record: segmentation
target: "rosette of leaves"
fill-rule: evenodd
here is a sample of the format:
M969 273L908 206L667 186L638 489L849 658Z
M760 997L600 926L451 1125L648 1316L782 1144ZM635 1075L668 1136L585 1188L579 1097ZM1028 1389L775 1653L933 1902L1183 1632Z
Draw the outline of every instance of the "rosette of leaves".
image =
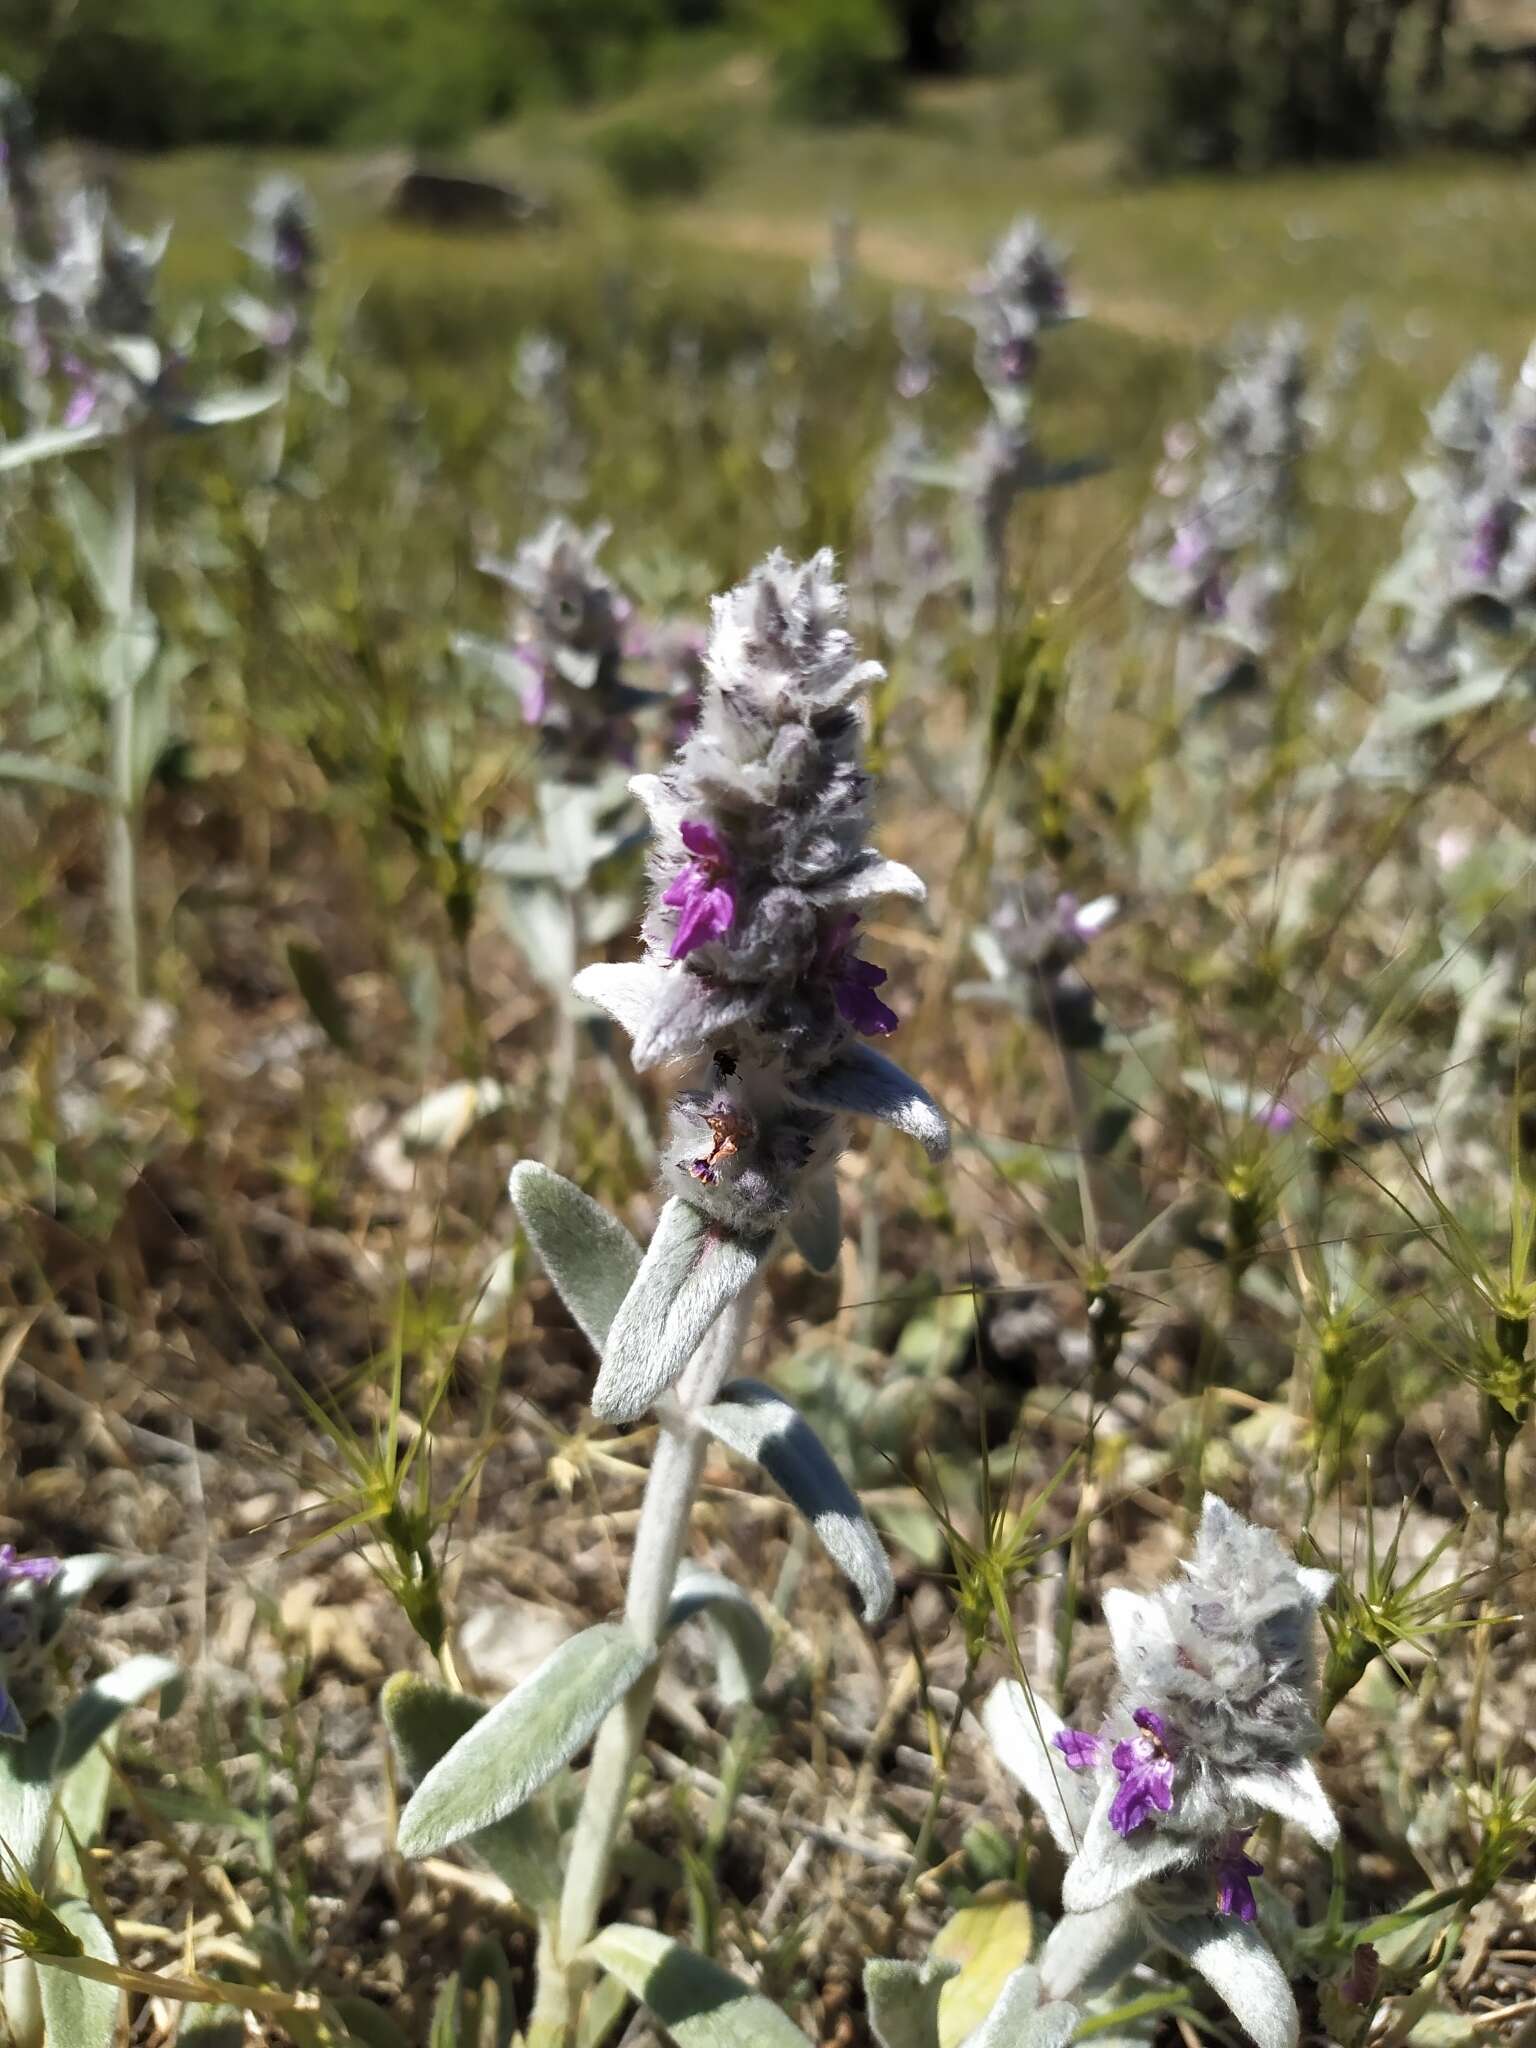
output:
M111 1934L90 1902L81 1858L99 1835L109 1804L112 1744L122 1713L159 1693L162 1714L171 1711L179 1696L181 1672L171 1660L151 1655L135 1656L74 1692L62 1684L68 1661L64 1638L81 1600L118 1566L109 1555L18 1558L9 1545L0 1547L0 1840L4 1845L4 1868L0 1872L0 1911L11 1952L0 1981L0 2016L14 2048L105 2048L117 2037L118 1988L49 1965L49 1956L117 1961Z

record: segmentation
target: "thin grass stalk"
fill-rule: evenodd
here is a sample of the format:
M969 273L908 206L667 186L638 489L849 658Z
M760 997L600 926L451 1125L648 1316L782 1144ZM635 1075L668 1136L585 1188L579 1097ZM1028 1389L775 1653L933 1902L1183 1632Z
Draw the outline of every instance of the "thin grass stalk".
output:
M109 777L113 794L108 826L107 889L120 991L127 1005L136 1008L142 997L142 967L138 915L138 814L139 804L136 717L137 684L133 640L138 611L143 480L141 454L131 436L121 443L114 457L114 513L119 539L116 576L107 623L111 653L108 669Z

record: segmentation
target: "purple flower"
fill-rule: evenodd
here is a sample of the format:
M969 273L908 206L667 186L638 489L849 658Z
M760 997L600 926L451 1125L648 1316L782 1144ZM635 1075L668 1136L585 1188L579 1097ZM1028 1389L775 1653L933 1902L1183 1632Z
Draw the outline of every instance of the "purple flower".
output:
M681 960L698 947L722 936L732 928L736 914L736 898L729 882L729 861L724 843L713 827L704 821L684 819L679 827L680 837L693 858L663 893L662 903L679 911L678 927L670 949L671 959Z
M528 680L519 692L519 699L525 722L532 725L542 724L549 712L551 704L551 694L546 663L532 646L521 645L514 648L514 654L528 672Z
M88 423L95 411L98 399L97 393L88 382L80 381L74 384L66 403L62 416L64 425L72 429Z
M1211 547L1202 525L1196 520L1177 527L1169 553L1169 561L1174 568L1184 571L1198 571L1207 563Z
M1279 1097L1274 1097L1255 1114L1255 1121L1268 1130L1282 1134L1292 1129L1296 1122L1296 1112Z
M998 362L1002 381L1010 385L1024 384L1033 376L1038 358L1038 350L1032 339L1025 337L1014 337L1005 342L999 352Z
M1052 1737L1054 1747L1060 1752L1069 1768L1075 1772L1097 1768L1102 1759L1103 1745L1098 1737L1085 1731L1063 1728Z
M1163 1717L1147 1707L1135 1708L1131 1718L1142 1734L1115 1744L1111 1760L1121 1782L1109 1810L1109 1823L1123 1838L1158 1814L1172 1811L1175 1761L1169 1749Z
M61 1567L61 1560L51 1556L19 1557L13 1544L2 1544L0 1548L0 1590L23 1582L44 1583L51 1581Z
M831 972L833 999L839 1015L859 1033L870 1036L888 1035L899 1027L899 1016L873 992L887 980L887 971L858 957L854 951L858 914L851 911L828 928L818 950L818 964Z
M1489 509L1478 520L1472 540L1466 552L1464 566L1468 573L1480 580L1487 581L1496 576L1512 539L1515 520L1515 507L1507 502L1500 502Z
M1217 1910L1224 1915L1234 1915L1242 1921L1251 1923L1255 1920L1257 1909L1250 1879L1262 1873L1263 1866L1244 1852L1245 1833L1234 1832L1226 1837L1215 1860L1217 1883Z

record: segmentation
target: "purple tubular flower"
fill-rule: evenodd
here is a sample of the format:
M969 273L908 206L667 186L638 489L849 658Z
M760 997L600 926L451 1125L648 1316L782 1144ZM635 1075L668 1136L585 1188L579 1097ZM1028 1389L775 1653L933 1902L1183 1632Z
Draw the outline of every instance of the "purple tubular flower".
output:
M1251 1923L1256 1919L1257 1908L1251 1884L1252 1877L1262 1874L1262 1864L1247 1855L1244 1848L1245 1833L1234 1832L1225 1838L1215 1862L1218 1912Z
M1479 520L1465 558L1465 567L1469 573L1480 580L1489 580L1496 575L1512 540L1516 509L1506 502L1500 502L1484 513Z
M731 929L736 917L736 898L728 880L729 864L726 848L719 834L705 821L683 819L679 829L682 842L693 858L663 893L662 902L680 912L677 930L670 949L671 959L680 961L699 946L721 937Z
M848 913L828 928L819 950L819 962L831 972L833 1000L840 1016L857 1031L868 1036L888 1035L900 1025L898 1015L873 992L887 980L887 971L858 957L854 950L858 913Z
M1063 1728L1052 1737L1053 1746L1060 1752L1070 1770L1079 1771L1097 1768L1102 1759L1103 1745L1098 1737L1085 1731Z
M13 1544L2 1544L0 1548L0 1589L23 1582L48 1583L61 1569L61 1560L53 1556L19 1557Z
M1121 1782L1109 1810L1110 1825L1124 1838L1138 1827L1172 1810L1175 1761L1167 1745L1166 1728L1161 1716L1145 1707L1133 1710L1132 1720L1143 1732L1134 1738L1116 1743L1110 1759Z

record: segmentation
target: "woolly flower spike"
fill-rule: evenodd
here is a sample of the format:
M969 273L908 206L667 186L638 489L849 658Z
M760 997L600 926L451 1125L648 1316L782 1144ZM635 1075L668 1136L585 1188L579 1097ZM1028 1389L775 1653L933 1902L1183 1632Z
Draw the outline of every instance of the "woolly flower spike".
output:
M1273 603L1288 584L1296 473L1306 445L1305 364L1301 331L1292 323L1284 323L1236 348L1198 430L1182 427L1169 436L1167 461L1159 473L1157 490L1165 501L1147 519L1129 578L1146 601L1178 617L1189 631L1189 652L1208 651L1191 679L1193 695L1205 696L1251 673L1271 643Z
M231 311L275 356L291 355L301 351L308 339L310 318L319 283L320 254L315 206L306 186L292 177L276 174L260 181L251 200L251 225L245 248L259 274L260 298L244 293L231 300Z
M645 963L588 968L576 987L631 1031L637 1067L684 1059L694 1066L676 1100L666 1174L672 1189L732 1230L769 1235L804 1202L825 1209L826 1173L840 1145L842 1113L873 1115L917 1136L936 1158L948 1148L945 1120L922 1088L858 1040L893 1032L898 1016L877 993L887 974L858 950L859 915L882 896L922 897L923 885L911 870L881 857L868 843L871 785L862 765L863 695L881 669L860 661L844 624L845 599L826 552L799 566L776 553L744 584L715 602L698 723L665 773L633 781L654 825L653 898L644 926Z
M518 692L524 716L567 754L566 766L606 766L633 761L632 715L648 698L625 682L623 631L631 616L630 604L600 566L598 558L611 530L603 523L584 531L558 516L520 546L510 562L483 557L479 568L504 584L513 595L510 647L470 642Z
M1375 602L1392 616L1391 664L1400 683L1436 691L1455 688L1457 708L1472 709L1531 676L1530 641L1536 621L1536 353L1534 349L1505 394L1497 362L1480 355L1465 366L1430 412L1428 453L1407 474L1415 504L1405 528L1401 553L1378 585ZM1389 740L1399 712L1388 702L1377 724Z
M1105 895L1083 903L1073 894L1056 891L1044 875L1031 874L1017 887L1002 895L986 926L972 935L975 949L991 977L990 985L969 990L1016 1004L1071 1051L1091 1051L1103 1044L1106 1030L1094 992L1077 965L1096 938L1115 920L1120 908L1118 899Z
M976 331L975 368L999 417L1015 429L1023 423L1038 360L1038 334L1077 316L1069 298L1064 256L1032 218L1017 220L994 249L985 272L973 282L970 299L961 311Z
M1002 1760L1040 1805L1070 1863L1063 1886L1064 1914L1042 1957L1046 1994L1063 1999L1108 1986L1153 1945L1171 1948L1205 1975L1262 2048L1293 2048L1298 2022L1287 1979L1255 1928L1257 1905L1251 1882L1261 1867L1245 1850L1246 1836L1267 1813L1294 1821L1326 1848L1338 1838L1338 1824L1309 1759L1321 1739L1315 1716L1315 1616L1332 1583L1327 1573L1298 1567L1276 1538L1208 1495L1185 1576L1150 1595L1111 1590L1103 1600L1120 1677L1119 1694L1100 1733L1072 1730L1011 1682L999 1687L986 1706L985 1726Z

